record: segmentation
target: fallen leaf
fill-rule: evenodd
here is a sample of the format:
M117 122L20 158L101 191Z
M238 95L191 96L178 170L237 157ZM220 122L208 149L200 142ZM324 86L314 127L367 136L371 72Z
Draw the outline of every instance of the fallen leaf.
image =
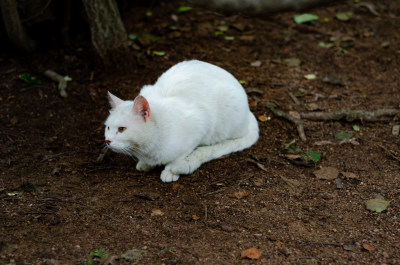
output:
M334 143L330 141L323 140L321 141L317 141L313 144L318 146L327 145L333 145Z
M359 132L360 131L360 127L357 125L353 125L352 127L354 131Z
M307 150L306 152L307 153L303 155L304 158L304 155L311 157L311 158L315 163L319 161L320 161L321 158L321 154L317 152L315 152L311 150Z
M236 199L241 199L248 196L250 194L246 191L240 191L229 195L229 197L238 198Z
M190 11L192 8L188 6L180 6L177 10L178 13L182 13Z
M375 251L375 247L366 243L365 243L362 245L364 247L362 248L368 251L371 252Z
M315 80L316 79L316 75L314 74L308 74L304 75L304 78L308 80Z
M19 117L15 116L14 117L10 119L10 123L13 125L17 124L18 122L18 118Z
M283 62L285 64L288 66L293 67L300 66L302 62L301 61L300 59L296 58L286 58L288 59L284 59Z
M162 216L165 214L159 209L153 209L151 213L151 217L156 216Z
M293 17L295 22L298 24L306 23L309 22L314 21L319 19L320 18L316 15L307 13L303 13L305 14L296 15Z
M233 36L225 36L224 39L230 41L234 40L236 38Z
M392 128L392 135L398 136L400 132L400 125L394 125Z
M384 199L374 198L376 199L371 199L366 202L366 208L371 211L380 213L381 212L387 209L387 208L390 204L390 202L388 201L382 200Z
M255 107L259 104L258 103L257 101L253 101L249 103L249 106L251 107Z
M345 22L350 20L353 16L353 12L349 11L344 11L346 12L340 12L335 15L335 18L341 21Z
M250 64L252 67L260 67L261 65L261 61L258 60L253 62Z
M260 163L254 160L250 159L248 161L252 163L257 165L260 169L266 172L268 172L268 170L264 167L265 166Z
M178 183L174 183L172 187L173 190L177 190L183 187L182 185Z
M265 183L265 179L261 177L259 178L257 178L253 179L253 184L258 187L263 186Z
M268 120L268 116L264 115L262 115L258 117L259 120L263 122L267 121Z
M322 168L313 172L313 173L318 179L331 180L335 179L339 175L339 171L336 168L332 167L322 167Z
M355 252L357 252L357 248L353 245L344 245L342 246L344 250Z
M157 56L161 56L159 57L166 55L166 52L164 51L153 51L153 54Z
M251 248L247 249L241 252L241 258L258 259L259 259L261 255L261 251L259 249L255 248Z
M349 139L353 137L353 134L351 133L346 132L342 131L335 135L335 138L338 140L345 140Z
M296 142L296 140L293 140L287 144L284 148L285 151L290 154L295 154L301 152L301 149L297 147ZM290 158L288 159L292 159L294 158ZM295 159L297 159L296 157Z
M356 146L360 145L360 143L354 139L353 138L351 139L346 139L339 142L340 145L347 144L351 144Z
M354 173L350 172L340 172L343 176L345 178L352 179L356 179L360 178Z
M196 215L192 215L192 220L199 220L200 218L200 217Z
M290 191L294 192L295 193L300 192L301 190L301 185L302 183L296 180L286 178L281 176L282 180L284 180L289 187Z

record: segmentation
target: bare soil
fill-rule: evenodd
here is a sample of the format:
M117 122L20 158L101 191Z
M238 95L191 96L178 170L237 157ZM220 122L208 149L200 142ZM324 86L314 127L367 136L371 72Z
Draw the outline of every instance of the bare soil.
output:
M149 43L133 40L132 54L142 54L131 74L106 72L97 67L88 36L77 36L69 48L55 47L29 55L18 55L2 50L0 61L0 170L0 264L91 264L100 264L100 259L89 252L104 249L110 255L105 264L400 264L400 137L392 134L392 127L399 123L399 116L383 117L378 122L354 121L304 121L307 142L300 141L295 124L273 115L263 103L274 102L281 111L309 112L318 110L328 112L349 109L370 111L382 108L399 109L400 97L400 5L398 1L368 1L375 7L349 1L308 11L319 16L319 21L298 25L293 20L294 11L256 18L237 15L227 16L196 8L178 15L177 8L185 3L177 1L158 3L154 7L138 6L122 13L128 33L155 35L161 39ZM147 173L136 172L134 159L109 152L99 163L98 158L104 146L103 123L108 113L107 89L124 99L133 99L143 85L154 83L158 76L174 64L186 59L200 59L223 67L244 83L255 116L271 117L265 121L259 121L260 138L256 145L247 150L205 164L191 176L182 176L177 183L162 183L159 178L161 167ZM285 147L292 139L303 152L310 150L322 154L321 161L305 165L288 160ZM47 68L72 77L73 81L68 84L68 98L60 97L55 83L42 75ZM338 171L355 173L354 179L341 175L332 180L317 179L313 172L322 167L335 167ZM379 213L366 210L366 200L380 198L390 202L389 208ZM261 250L261 257L253 260L240 258L242 251L253 247ZM26 72L43 80L39 85L23 83L17 76ZM335 14L341 11L352 11L354 15L347 23L334 19ZM354 134L351 143L343 143L334 136L343 131ZM346 86L321 82L324 76L334 76ZM288 66L287 58L301 59L301 66ZM316 74L316 80L304 79L306 74ZM165 51L165 56L156 56L152 51ZM331 44L330 48L318 46L320 42ZM178 17L177 23L171 17L172 13ZM353 130L354 124L360 127L360 131Z

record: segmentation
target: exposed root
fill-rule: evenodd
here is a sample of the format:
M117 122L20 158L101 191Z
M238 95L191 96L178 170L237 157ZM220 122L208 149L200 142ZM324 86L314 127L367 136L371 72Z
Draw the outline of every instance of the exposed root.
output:
M300 138L302 141L307 141L307 139L304 132L304 128L302 120L301 120L290 115L282 111L274 109L276 108L276 105L273 103L267 102L263 104L276 116L284 118L293 123L297 126L297 130Z
M320 112L300 113L301 118L305 119L314 120L339 120L344 119L350 122L355 120L368 121L379 121L381 117L386 116L394 116L398 114L400 110L392 109L378 109L374 111L352 110L344 110L333 112Z

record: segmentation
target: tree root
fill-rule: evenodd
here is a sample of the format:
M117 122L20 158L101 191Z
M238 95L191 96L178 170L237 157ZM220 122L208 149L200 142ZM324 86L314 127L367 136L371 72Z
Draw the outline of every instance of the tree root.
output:
M374 111L352 110L344 110L333 112L320 112L300 113L301 118L305 119L314 120L339 120L344 119L350 122L355 120L368 121L377 121L383 116L394 116L398 114L400 110L392 109L378 109Z
M378 109L374 111L352 110L344 110L333 112L318 112L300 113L300 117L303 119L314 120L339 120L344 119L350 122L355 120L366 121L379 121L381 117L386 116L394 116L399 114L399 110L393 109ZM294 117L289 114L279 110L276 110L276 104L269 102L267 102L263 105L268 108L272 113L278 117L284 118L293 123L297 126L297 130L300 138L303 142L307 140L306 136L304 132L304 127L303 122L301 119Z
M279 117L285 118L286 119L293 123L297 126L297 130L299 134L300 139L303 141L308 141L304 132L304 128L302 120L301 120L290 115L282 111L274 109L276 108L276 105L273 103L268 102L263 104L265 106L273 112L273 114Z

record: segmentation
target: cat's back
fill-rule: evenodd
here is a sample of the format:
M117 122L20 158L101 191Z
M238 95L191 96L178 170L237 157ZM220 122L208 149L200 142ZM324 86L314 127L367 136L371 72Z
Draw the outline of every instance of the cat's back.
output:
M186 95L191 96L211 95L222 92L226 90L233 92L236 90L243 90L238 81L227 71L215 65L197 60L192 60L188 61L184 61L175 65L161 75L153 86L144 87L142 92L145 94L156 94L163 97L174 96L184 96Z

